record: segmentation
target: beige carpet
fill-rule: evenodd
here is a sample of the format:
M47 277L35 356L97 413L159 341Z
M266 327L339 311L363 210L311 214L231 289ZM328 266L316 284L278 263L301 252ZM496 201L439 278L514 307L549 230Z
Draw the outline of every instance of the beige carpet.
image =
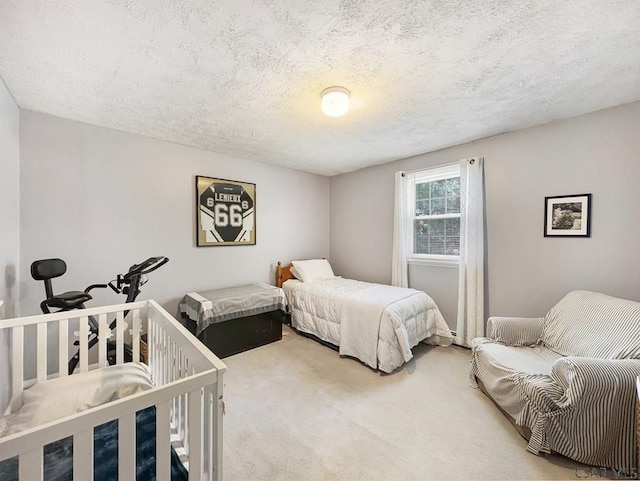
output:
M285 327L282 341L226 358L228 369L225 381L226 412L224 430L224 481L315 480L347 481L500 480L527 480L576 479L576 472L582 465L560 456L535 456L525 451L526 443L498 410L481 392L470 387L468 381L469 350L457 347L444 348L419 345L414 350L414 359L394 374L384 376L349 358L341 358L338 353Z

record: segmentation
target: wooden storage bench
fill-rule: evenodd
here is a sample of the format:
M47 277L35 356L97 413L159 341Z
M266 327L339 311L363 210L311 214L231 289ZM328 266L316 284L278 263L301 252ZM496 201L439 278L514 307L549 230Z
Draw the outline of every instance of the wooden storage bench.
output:
M286 300L282 289L262 283L247 285L186 294L180 302L180 312L187 327L217 356L222 358L282 339L282 324L285 320Z

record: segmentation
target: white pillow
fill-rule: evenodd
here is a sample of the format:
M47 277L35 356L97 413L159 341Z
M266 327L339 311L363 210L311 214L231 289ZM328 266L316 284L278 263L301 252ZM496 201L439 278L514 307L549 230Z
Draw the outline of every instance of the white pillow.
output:
M294 275L303 282L311 282L324 279L334 278L335 276L330 265L326 259L311 259L313 260L295 261L292 262L295 271Z
M38 383L22 393L22 400L23 404L10 424L6 434L12 434L116 400L133 394L153 388L150 373L146 365L139 363L125 363L54 379Z
M292 267L290 269L291 274L297 279L300 279L300 276L296 268L292 264Z

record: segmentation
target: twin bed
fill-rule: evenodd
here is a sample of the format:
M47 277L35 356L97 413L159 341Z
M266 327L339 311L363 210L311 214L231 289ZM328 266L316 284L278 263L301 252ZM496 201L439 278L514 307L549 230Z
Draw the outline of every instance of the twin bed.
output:
M0 419L0 479L4 481L70 481L101 480L222 481L222 452L223 376L226 366L153 300L0 321L1 339L10 339L11 402L8 410ZM100 325L97 359L91 359L87 344L90 317ZM80 367L69 376L67 368L69 356L75 349L68 339L75 330L79 335ZM113 335L107 323L115 318L116 366L107 366L107 340ZM132 362L125 362L124 347L127 337L134 353ZM143 331L148 334L147 343L141 343ZM25 347L35 346L35 352L25 352Z
M276 285L283 288L288 304L292 325L296 329L338 347L340 354L356 358L372 368L388 373L392 372L413 357L411 349L420 342L446 346L452 344L453 336L436 304L426 293L416 290L363 282L335 276L328 262L324 258L304 261L294 261L285 267L278 261L276 272Z

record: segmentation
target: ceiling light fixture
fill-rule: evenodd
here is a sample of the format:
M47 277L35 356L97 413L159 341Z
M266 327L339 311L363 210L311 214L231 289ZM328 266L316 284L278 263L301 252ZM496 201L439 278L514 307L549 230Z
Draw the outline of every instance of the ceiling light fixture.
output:
M323 90L321 95L322 99L321 106L324 114L331 117L339 117L345 115L349 109L349 92L346 88L335 86Z

